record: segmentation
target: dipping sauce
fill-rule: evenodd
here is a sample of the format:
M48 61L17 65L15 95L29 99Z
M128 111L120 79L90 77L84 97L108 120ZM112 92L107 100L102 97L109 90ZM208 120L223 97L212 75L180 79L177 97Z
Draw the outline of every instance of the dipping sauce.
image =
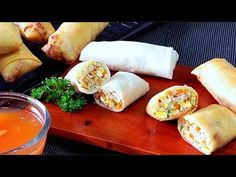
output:
M43 127L43 123L32 113L26 110L15 109L11 108L0 108L0 154L7 152L20 147L21 146L27 143L36 137L42 129ZM42 154L44 148L46 137L42 139L42 140L33 145L33 147L27 147L24 151L24 148L22 149L20 154Z

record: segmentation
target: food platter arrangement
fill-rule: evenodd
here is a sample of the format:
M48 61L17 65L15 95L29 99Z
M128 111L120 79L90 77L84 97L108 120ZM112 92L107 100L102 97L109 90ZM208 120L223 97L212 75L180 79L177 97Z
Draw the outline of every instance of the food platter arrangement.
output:
M236 87L235 67L225 59L219 58L210 59L196 68L178 65L179 53L172 47L161 46L141 42L127 41L93 41L106 27L109 22L84 22L62 23L56 31L49 22L35 22L17 23L0 23L0 72L6 82L14 82L24 75L40 67L43 63L24 44L21 37L36 44L43 44L41 49L50 60L68 65L68 69L59 77L45 78L41 85L31 90L31 96L44 102L51 115L52 121L49 133L129 154L156 154L160 155L183 154L189 155L194 154L236 154L236 143L234 139L236 135Z

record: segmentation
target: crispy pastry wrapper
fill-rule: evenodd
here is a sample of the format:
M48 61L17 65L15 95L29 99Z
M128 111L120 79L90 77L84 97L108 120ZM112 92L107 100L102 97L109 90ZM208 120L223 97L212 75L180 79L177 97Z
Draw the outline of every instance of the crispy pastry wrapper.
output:
M42 49L46 54L49 57L58 61L59 61L70 64L77 60L79 56L81 51L87 44L95 39L99 33L103 31L103 30L108 24L108 22L73 22L75 23L68 22L64 22L57 30L57 31L50 36L48 42ZM89 58L92 59L94 58Z
M164 121L177 119L183 116L191 113L197 109L198 103L198 99L199 97L197 92L192 87L184 85L185 86L174 86L170 87L155 95L150 99L146 107L146 112L152 117L160 121ZM172 95L171 97L169 96ZM178 112L176 111L179 110Z
M183 139L197 149L203 153L208 155L222 147L228 143L236 137L236 115L232 111L225 107L221 105L213 104L205 108L199 110L191 114L184 116L178 120L178 129Z
M191 73L197 76L198 79L202 84L210 93L216 100L219 104L223 105L230 109L236 113L236 68L224 59L216 58L202 64L194 69Z
M20 32L18 28L15 24L6 22L1 22L0 25L0 55L9 53L15 50L19 49L22 43L22 38L21 40Z
M130 41L109 41L95 42L95 41L88 44L82 51L80 57L80 61L86 61L92 58L93 59L106 63L111 70L120 71L124 71L131 72L139 74L144 74L148 75L161 77L169 79L172 79L174 70L179 57L178 53L171 47L160 46L146 43Z
M39 67L42 63L36 56L32 54L28 48L23 44L22 44L19 49L7 54L3 55L0 56L0 72L6 82L13 82L25 74L34 70Z
M51 23L49 22L13 22L17 25L18 25L21 32L21 35L28 40L35 43L43 43L48 41L49 36L55 32L55 30Z
M101 87L103 85L110 79L110 71L106 64L93 60L90 60L86 62L82 62L76 65L69 71L65 77L65 79L67 79L71 81L72 85L74 85L78 92L79 92L87 94L92 94L98 91ZM94 65L97 66L101 69L95 70L94 69L94 73L91 73L91 71L94 67ZM91 87L84 87L84 82L91 83ZM97 81L98 82L93 82L93 81ZM100 79L100 83L99 81Z
M116 112L120 112L124 110L125 108L138 99L146 93L149 89L149 84L144 80L138 76L132 73L128 72L124 72L120 71L113 75L110 80L106 84L102 86L101 91L104 93L114 93L114 95L115 99L120 101L121 105L117 108L118 107L109 107L103 104L96 96L99 92L95 93L94 96L96 103L101 106L112 111Z

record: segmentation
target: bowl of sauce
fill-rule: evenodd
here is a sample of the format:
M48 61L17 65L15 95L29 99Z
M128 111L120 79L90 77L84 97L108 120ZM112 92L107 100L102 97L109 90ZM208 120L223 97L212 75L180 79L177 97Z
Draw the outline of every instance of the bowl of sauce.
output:
M46 107L39 101L27 95L19 93L11 92L0 92L0 155L42 155L45 146L47 135L51 122L50 115Z

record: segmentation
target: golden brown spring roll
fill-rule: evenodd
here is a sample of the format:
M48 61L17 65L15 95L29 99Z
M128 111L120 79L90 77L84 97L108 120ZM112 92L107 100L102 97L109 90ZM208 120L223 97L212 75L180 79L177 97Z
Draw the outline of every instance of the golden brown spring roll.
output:
M197 76L198 79L203 85L217 101L220 104L225 106L230 109L236 113L236 68L225 60L226 59L215 58L201 65L194 69L191 73Z
M47 22L16 22L14 23L18 25L21 32L21 35L25 37L28 40L35 43L40 43L47 42L49 36L55 32L55 30L51 23Z
M160 121L165 121L170 120L177 119L184 115L189 114L196 110L198 103L198 93L191 87L184 85L186 86L173 86L169 88L168 88L152 97L148 103L146 107L146 112L152 117Z
M2 55L0 57L0 72L6 82L13 82L25 74L39 67L42 63L36 56L32 54L28 48L23 44L22 44L19 49L20 50L17 50L8 54Z
M178 129L180 133L184 140L203 153L208 155L230 142L230 141L236 137L236 115L230 110L223 106L217 104L213 104L205 108L199 110L189 115L183 117L178 120Z
M17 26L12 23L2 22L0 24L0 55L5 54L6 54L15 50L19 49L20 45L22 44L22 40L20 34L20 32Z
M58 61L64 62L69 64L74 62L78 57L79 56L82 49L90 42L94 40L97 36L108 24L108 22L84 22L70 23L66 22L61 25L56 32L52 34L49 38L48 42L42 49L46 54L49 57Z

